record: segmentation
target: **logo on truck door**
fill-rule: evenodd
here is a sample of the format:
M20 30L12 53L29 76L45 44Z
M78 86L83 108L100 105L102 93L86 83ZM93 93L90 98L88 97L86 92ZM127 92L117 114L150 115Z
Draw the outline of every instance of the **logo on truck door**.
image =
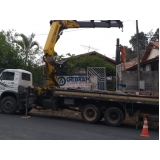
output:
M8 85L1 82L0 81L0 85L4 87L13 88L15 87L13 87Z

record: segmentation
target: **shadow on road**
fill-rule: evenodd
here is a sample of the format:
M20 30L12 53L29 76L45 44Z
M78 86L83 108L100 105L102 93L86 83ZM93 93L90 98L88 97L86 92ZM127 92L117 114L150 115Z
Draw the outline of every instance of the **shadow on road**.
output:
M41 113L28 113L28 116L31 116L31 118L34 117L46 119L55 119L59 121L71 121L77 123L86 123L80 118L65 116L63 116L53 115ZM124 128L136 129L136 126L134 125L126 124L122 124L119 126L117 127ZM98 125L111 127L115 128L112 126L108 126L104 121L100 121L95 124L90 124L93 125ZM19 116L21 117L25 115L23 115L19 112L17 112L13 115L6 115L9 116ZM154 131L158 131L159 133L159 128L156 129L150 128L151 132L152 130ZM143 127L139 126L138 129L140 129ZM0 114L4 114L2 113L0 113Z

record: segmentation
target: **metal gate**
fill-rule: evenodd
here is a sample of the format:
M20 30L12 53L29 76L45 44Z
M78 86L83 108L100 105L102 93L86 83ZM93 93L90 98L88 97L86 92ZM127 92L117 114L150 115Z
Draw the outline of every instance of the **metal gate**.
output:
M87 76L92 85L91 84L91 89L106 90L106 71L105 67L88 67L87 70Z

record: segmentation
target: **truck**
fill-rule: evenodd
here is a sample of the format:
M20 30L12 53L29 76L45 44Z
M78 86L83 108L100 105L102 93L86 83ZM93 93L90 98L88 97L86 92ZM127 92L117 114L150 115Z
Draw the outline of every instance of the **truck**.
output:
M29 72L25 70L19 69L0 69L0 109L2 113L11 114L13 114L18 110L22 113L24 114L25 112L27 96L27 88L29 87L33 89L32 78L32 73ZM28 112L34 107L33 104L34 100L35 102L36 97L34 94L30 94Z
M3 90L0 91L1 95L0 102L0 108L3 113L14 114L18 110L23 113L26 111L30 111L33 107L37 106L41 106L43 110L52 109L53 111L67 109L81 112L81 116L84 122L89 123L96 123L101 120L104 119L107 124L113 126L118 126L122 124L125 119L127 114L133 116L136 112L139 118L141 113L152 114L159 116L159 97L144 96L136 95L131 94L118 91L87 90L69 88L65 89L60 88L57 76L59 72L66 71L67 67L67 62L59 62L55 61L54 57L56 54L54 47L61 34L64 29L73 28L94 28L98 27L105 28L110 28L114 27L119 28L123 28L123 23L119 20L110 20L96 21L92 20L88 22L89 21L61 20L51 20L50 23L51 27L44 48L44 55L43 59L45 63L46 67L47 79L45 87L38 87L34 88L32 84L32 73L22 70L5 70L1 73L0 78L0 85L2 85ZM9 79L10 82L6 83L3 74L6 74L6 72L12 73L12 81ZM26 79L21 75L31 75ZM13 85L15 82L15 89L10 89ZM12 86L9 88L8 86Z

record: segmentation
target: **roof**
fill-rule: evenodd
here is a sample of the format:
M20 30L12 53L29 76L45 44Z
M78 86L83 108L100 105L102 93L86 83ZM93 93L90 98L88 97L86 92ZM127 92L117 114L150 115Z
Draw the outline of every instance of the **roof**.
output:
M157 47L155 48L159 49L159 42L150 42L148 46L144 55L141 60L142 62L147 60L148 57L153 47Z
M84 53L79 55L75 55L78 57L79 56L92 55L98 55L103 58L107 61L115 65L116 64L115 60L114 60L110 58L95 51L91 51L93 52Z
M137 57L132 59L128 62L126 62L125 67L127 69L137 64Z
M138 62L138 58L136 57L130 60L131 61L126 62L125 67L126 69L131 68L131 67L136 65ZM145 53L145 51L142 51L140 55L140 60L141 58L141 56L142 58Z
M142 66L149 63L157 61L159 61L159 55L154 58L148 60L140 63L140 66ZM137 63L131 67L126 69L127 70L132 70L136 68L137 68Z
M31 72L21 69L5 69L2 71L6 71L15 72L15 71L19 72L23 73L21 72L31 74Z

